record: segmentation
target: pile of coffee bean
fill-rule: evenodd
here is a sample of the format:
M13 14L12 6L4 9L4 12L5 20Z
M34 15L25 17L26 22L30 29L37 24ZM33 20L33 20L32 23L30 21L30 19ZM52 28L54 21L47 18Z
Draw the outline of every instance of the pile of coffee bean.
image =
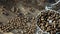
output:
M34 17L30 18L32 17L25 17L27 16L21 17L23 16L19 17L21 16L17 17L19 16L15 17L14 17L9 20L8 19L8 24L4 25L0 25L0 29L4 32L10 32L14 30L15 29L21 29L23 32L24 33L20 32L23 34L35 34L36 26L35 22L35 18Z
M52 11L48 10L49 11L41 11L41 15L40 13L37 23L37 24L41 29L42 30L50 33L51 34L57 34L55 33L60 32L59 29L60 31L60 14L57 12L53 10Z

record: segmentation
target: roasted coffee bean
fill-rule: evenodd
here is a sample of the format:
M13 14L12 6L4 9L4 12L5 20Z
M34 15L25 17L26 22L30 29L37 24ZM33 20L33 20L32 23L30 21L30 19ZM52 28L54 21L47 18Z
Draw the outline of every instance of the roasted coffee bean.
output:
M60 24L58 17L59 19L60 14L54 11L41 11L40 17L39 18L37 22L37 24L41 29L42 30L50 33L51 34L56 34L57 29L56 31L57 28L59 31L60 27L59 24L60 26L59 22ZM42 14L43 14L43 15L42 16Z

